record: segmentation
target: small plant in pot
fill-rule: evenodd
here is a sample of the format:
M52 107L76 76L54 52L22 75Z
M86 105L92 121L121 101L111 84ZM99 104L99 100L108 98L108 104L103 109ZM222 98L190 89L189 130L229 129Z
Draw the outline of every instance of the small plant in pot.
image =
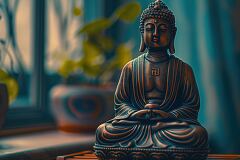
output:
M9 3L5 3L1 2L0 5L0 30L4 30L4 26L6 31L6 35L1 34L0 41L0 130L2 126L3 125L6 114L10 104L15 100L18 94L19 89L19 85L15 79L11 74L13 70L13 58L15 58L19 60L19 65L21 65L22 64L21 59L17 58L17 54L19 54L15 52L19 50L15 49L18 48L18 44L16 38L15 25L15 21L14 16L16 11L13 9L9 9L11 8ZM12 48L13 53L11 56L9 49L10 45ZM9 62L8 66L4 65Z
M113 37L108 34L116 22L124 22L129 23L135 21L141 10L139 3L135 2L129 2L116 9L110 17L98 19L91 22L80 27L79 31L76 34L77 37L81 37L81 47L79 52L80 56L77 58L69 56L65 56L65 57L58 69L58 73L63 77L65 83L54 87L51 92L52 110L58 126L61 130L74 132L95 131L96 127L101 123L112 117L114 113L113 109L114 105L113 100L115 88L114 79L117 76L116 71L119 71L132 57L132 52L133 44L129 41L120 43L116 43ZM73 12L78 16L81 10L75 7Z
M7 111L9 107L9 104L16 98L18 91L18 85L15 79L11 77L8 73L1 69L0 70L0 128L1 128L4 122L4 119Z
M2 126L3 125L5 116L10 104L14 101L18 94L18 84L16 80L8 73L3 65L2 65L4 60L7 55L8 51L6 47L5 42L4 40L0 39L0 130Z

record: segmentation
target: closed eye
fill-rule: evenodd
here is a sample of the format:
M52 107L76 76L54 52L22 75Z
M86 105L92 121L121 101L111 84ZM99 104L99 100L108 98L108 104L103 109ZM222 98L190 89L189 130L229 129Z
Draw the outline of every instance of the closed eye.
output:
M162 24L163 25L159 25L158 29L160 30L158 31L165 32L168 30L168 29L166 25Z
M154 29L152 28L146 28L146 31L152 31Z
M166 32L168 30L166 29L160 29L161 32Z
M153 31L154 29L154 25L150 23L149 23L145 25L145 30L148 31Z

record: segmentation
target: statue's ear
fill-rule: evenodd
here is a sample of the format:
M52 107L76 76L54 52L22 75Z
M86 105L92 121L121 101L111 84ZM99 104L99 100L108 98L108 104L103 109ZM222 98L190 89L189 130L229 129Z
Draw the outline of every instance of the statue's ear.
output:
M173 32L171 37L171 41L169 45L169 52L173 55L175 53L175 49L174 42L177 29L175 28Z
M139 50L140 52L144 52L146 49L146 44L144 43L143 34L141 32L141 41Z

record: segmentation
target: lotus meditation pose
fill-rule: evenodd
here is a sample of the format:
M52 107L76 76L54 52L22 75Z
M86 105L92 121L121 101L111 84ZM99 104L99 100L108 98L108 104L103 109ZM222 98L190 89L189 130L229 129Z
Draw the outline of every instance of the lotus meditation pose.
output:
M141 43L140 52L148 51L126 64L122 70L120 78L115 94L115 117L107 122L99 126L96 132L96 142L94 146L97 156L105 160L107 156L112 156L116 159L126 156L125 158L132 155L135 159L154 158L172 159L176 158L189 159L205 159L208 146L208 138L206 130L201 126L197 120L200 103L199 94L194 75L191 67L173 55L175 51L174 46L174 40L176 32L175 22L175 18L173 14L163 2L159 0L150 3L149 7L143 11L140 21ZM110 151L112 155L107 155Z

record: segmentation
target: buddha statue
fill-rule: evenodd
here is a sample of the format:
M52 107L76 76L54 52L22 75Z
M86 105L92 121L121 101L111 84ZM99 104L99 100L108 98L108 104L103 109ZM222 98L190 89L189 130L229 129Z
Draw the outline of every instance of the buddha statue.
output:
M100 159L135 159L188 160L201 160L206 159L208 151L208 136L207 132L200 124L197 119L200 105L200 97L192 68L187 64L175 56L174 41L176 33L175 18L173 14L162 1L157 0L149 5L143 12L140 19L140 25L141 39L140 52L146 52L129 62L123 67L119 81L116 89L114 103L115 117L98 127L96 131L96 142L94 147L95 153Z

